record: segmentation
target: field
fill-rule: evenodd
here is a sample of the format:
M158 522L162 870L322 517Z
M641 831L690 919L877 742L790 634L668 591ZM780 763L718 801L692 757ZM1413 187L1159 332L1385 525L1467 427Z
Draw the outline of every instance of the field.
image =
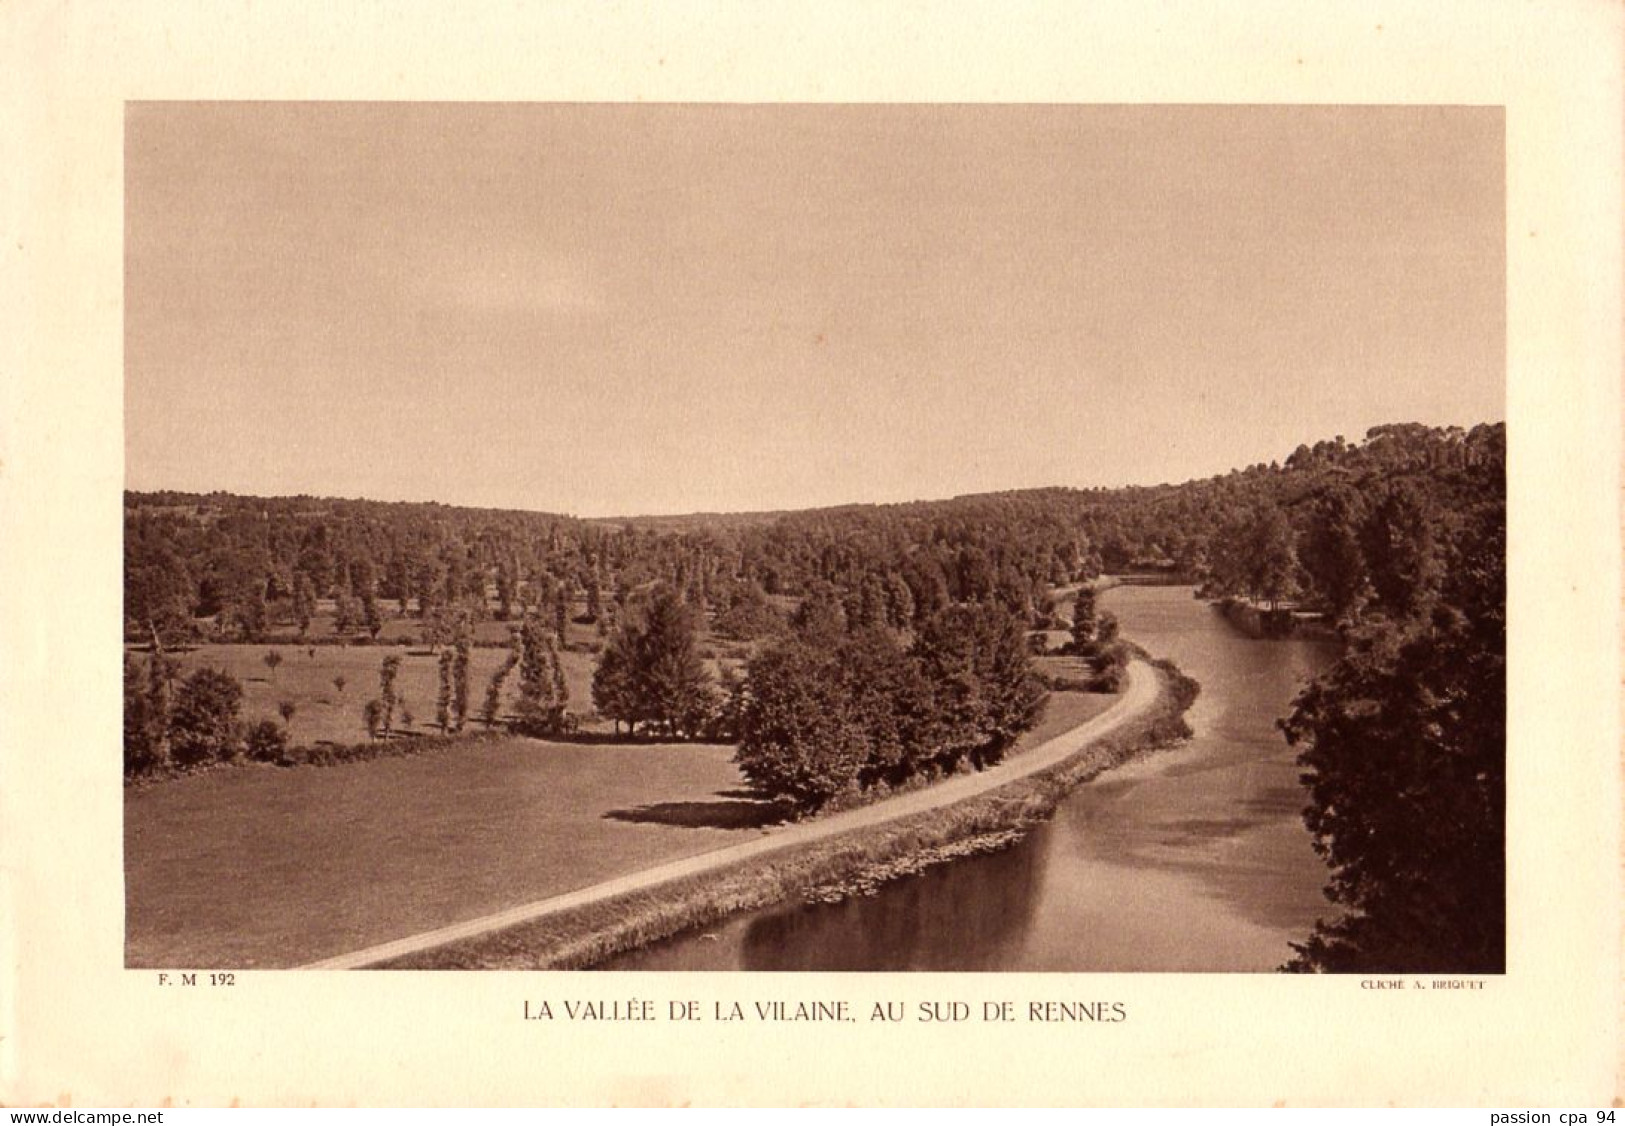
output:
M290 701L297 710L287 728L293 745L352 744L369 738L361 715L365 703L379 694L379 669L385 656L403 657L396 689L405 700L405 715L398 714L395 726L401 735L437 733L435 710L439 680L437 655L422 644L388 644L391 639L410 635L421 626L416 620L393 618L385 622L380 644L206 644L169 651L184 676L201 666L221 669L236 678L244 688L242 716L247 723L269 718L281 723L278 704ZM568 710L587 718L593 711L591 683L599 654L584 649L598 639L593 628L571 622L567 635L574 648L560 653L569 693ZM488 646L471 650L469 728L479 730L478 713L490 676L505 661L508 649ZM1078 661L1055 653L1071 639L1066 631L1048 631L1044 634L1050 653L1035 660L1035 668L1052 675L1079 676L1086 672ZM703 633L698 643L702 654L743 655L747 647ZM481 644L507 638L508 623L487 621L477 626L476 637ZM332 637L331 620L324 612L312 622L311 638ZM588 719L583 730L609 732L611 723ZM274 671L263 660L273 650L283 658ZM517 676L511 674L504 691L509 700L517 689ZM144 661L147 647L133 644L129 649ZM705 662L715 675L721 662L709 655ZM342 690L334 681L344 678Z
M659 744L590 745L511 738L418 755L324 768L240 767L125 791L127 962L133 966L288 966L442 925L701 851L758 830L764 808L735 792L741 783L728 746Z
M125 791L127 963L132 966L288 967L460 921L719 847L766 829L773 812L745 794L728 745L566 743L504 738L408 757L383 759L328 768L245 766ZM1059 692L1053 696L1043 722L1022 741L1034 744L1100 713L1114 697Z
M200 666L221 669L236 678L244 688L242 715L247 722L268 718L282 722L277 709L281 701L291 701L297 710L288 728L293 744L354 743L368 739L362 715L364 704L379 694L379 667L390 654L403 657L396 686L412 722L397 717L396 729L405 735L438 732L434 719L438 685L438 657L425 648L386 645L297 647L266 645L219 644L170 654L180 663L182 677ZM566 651L561 654L572 712L591 711L591 679L596 663L595 654ZM508 656L504 648L478 648L471 650L469 727L479 729L477 715L489 678ZM274 649L284 659L273 672L263 661L266 654ZM509 697L517 690L517 675L511 674L504 690ZM346 684L341 691L333 681L342 676Z
M398 713L394 727L402 735L438 733L435 712L439 686L438 655L415 640L422 624L413 619L390 618L385 622L379 644L347 645L332 643L331 615L319 612L309 631L311 639L330 639L325 643L206 644L172 650L167 654L178 662L183 677L201 666L224 670L244 686L242 718L249 723L266 718L282 723L278 708L286 700L297 710L287 727L292 744L355 743L368 739L362 712L367 701L379 695L379 669L385 657L395 654L403 658L396 688L405 701L405 715ZM599 654L584 650L599 640L593 627L571 622L566 635L572 647L560 653L569 694L568 711L584 717L593 712L591 682ZM505 661L509 649L489 644L508 639L509 623L484 620L474 630L478 646L471 651L469 728L480 729L478 715L491 674ZM700 652L743 652L742 646L701 635ZM511 700L518 687L515 672L504 685L505 700ZM583 729L609 731L612 723L588 721ZM265 656L274 650L282 659L274 670L265 663ZM144 662L147 646L133 644L128 649ZM715 675L720 662L713 657L705 661ZM413 637L414 644L390 644L401 637Z

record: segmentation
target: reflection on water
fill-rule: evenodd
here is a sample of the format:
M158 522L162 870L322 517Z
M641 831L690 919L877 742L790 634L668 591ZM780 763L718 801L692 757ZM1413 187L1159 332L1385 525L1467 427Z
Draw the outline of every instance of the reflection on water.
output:
M1317 642L1248 640L1183 587L1122 587L1108 593L1103 604L1118 616L1125 634L1156 656L1168 656L1203 685L1188 719L1197 734L1189 744L1118 769L1071 794L1051 822L1003 853L958 860L886 886L873 897L815 906L788 905L740 917L703 936L687 936L623 956L604 969L1163 971L1272 970L1290 955L1288 941L1302 938L1326 907L1321 891L1326 875L1300 819L1305 800L1292 754L1275 726L1303 681L1332 659L1333 649Z
M1008 849L1000 853L964 858L892 884L873 899L857 899L800 910L778 910L752 918L740 939L739 967L752 970L943 971L993 967L1021 944L1038 901L1045 856Z

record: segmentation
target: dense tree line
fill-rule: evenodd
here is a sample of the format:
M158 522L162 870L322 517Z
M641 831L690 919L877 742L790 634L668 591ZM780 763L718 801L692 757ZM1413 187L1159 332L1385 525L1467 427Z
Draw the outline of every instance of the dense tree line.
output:
M762 791L814 811L837 797L955 771L964 763L980 768L997 762L1017 736L1037 722L1045 696L1030 667L1024 623L1002 606L986 601L948 606L920 624L911 644L905 646L894 631L866 622L850 627L833 603L811 602L791 633L755 655L739 688L737 761L747 778Z
M784 610L774 599L799 600L821 584L837 589L852 625L909 630L953 603L994 601L1035 625L1055 625L1048 590L1114 570L1159 569L1210 578L1218 590L1269 600L1297 597L1343 612L1360 584L1345 567L1356 539L1386 533L1368 521L1373 488L1408 480L1440 512L1462 511L1476 473L1504 455L1502 426L1457 429L1401 425L1374 428L1360 444L1337 439L1298 448L1283 464L1259 465L1187 484L1105 490L1039 489L897 505L860 505L793 513L598 521L535 513L345 500L155 493L126 495L125 614L129 635L143 639L155 628L169 641L200 631L245 641L308 631L320 600L332 601L340 633L376 636L387 618L406 616L431 645L448 641L458 618L517 620L534 613L601 623L606 635L632 596L662 583L726 636L755 640L781 629ZM1414 516L1400 499L1384 517L1393 536ZM1379 594L1391 574L1369 576Z
M1338 616L1345 643L1341 658L1302 693L1282 726L1299 753L1312 801L1305 818L1332 873L1326 895L1344 911L1318 924L1288 968L1299 971L1502 973L1505 959L1505 454L1495 455L1442 473L1398 477L1362 490L1328 489L1311 504L1298 549L1306 581Z

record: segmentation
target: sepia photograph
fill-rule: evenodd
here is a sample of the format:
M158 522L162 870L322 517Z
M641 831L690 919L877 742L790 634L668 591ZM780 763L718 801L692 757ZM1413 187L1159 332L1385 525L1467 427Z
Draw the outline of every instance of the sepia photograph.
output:
M0 477L0 1106L68 1123L107 1107L154 1124L231 1108L762 1106L1474 1108L1608 1126L1625 1096L1622 471L1625 12L1587 0L1292 0L753 4L165 2L161 12L91 0L14 0L0 18Z
M131 102L125 109L124 884L128 967L1501 974L1506 966L1505 128L1499 107Z

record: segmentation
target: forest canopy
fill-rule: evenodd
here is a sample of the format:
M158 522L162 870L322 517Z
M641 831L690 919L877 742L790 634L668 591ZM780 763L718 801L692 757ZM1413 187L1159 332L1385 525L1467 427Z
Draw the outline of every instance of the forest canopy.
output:
M1185 484L1113 489L1037 489L890 505L862 505L774 514L587 521L553 514L305 497L263 498L227 494L127 493L125 499L125 620L127 636L258 641L306 634L318 599L333 604L341 635L366 636L388 616L410 616L428 630L460 613L509 621L557 603L584 604L589 618L613 614L633 592L664 582L731 636L754 638L779 632L783 615L770 599L802 597L821 583L836 588L852 623L907 628L956 602L996 601L1029 621L1045 617L1049 588L1126 570L1162 571L1210 581L1216 593L1301 602L1346 616L1361 596L1393 603L1434 553L1406 546L1429 528L1413 502L1425 498L1441 543L1498 478L1504 459L1504 425L1441 429L1407 424L1373 428L1358 444L1337 438L1297 447L1282 463L1261 464ZM1368 506L1387 504L1382 524L1367 525ZM1355 556L1378 568L1357 574Z

